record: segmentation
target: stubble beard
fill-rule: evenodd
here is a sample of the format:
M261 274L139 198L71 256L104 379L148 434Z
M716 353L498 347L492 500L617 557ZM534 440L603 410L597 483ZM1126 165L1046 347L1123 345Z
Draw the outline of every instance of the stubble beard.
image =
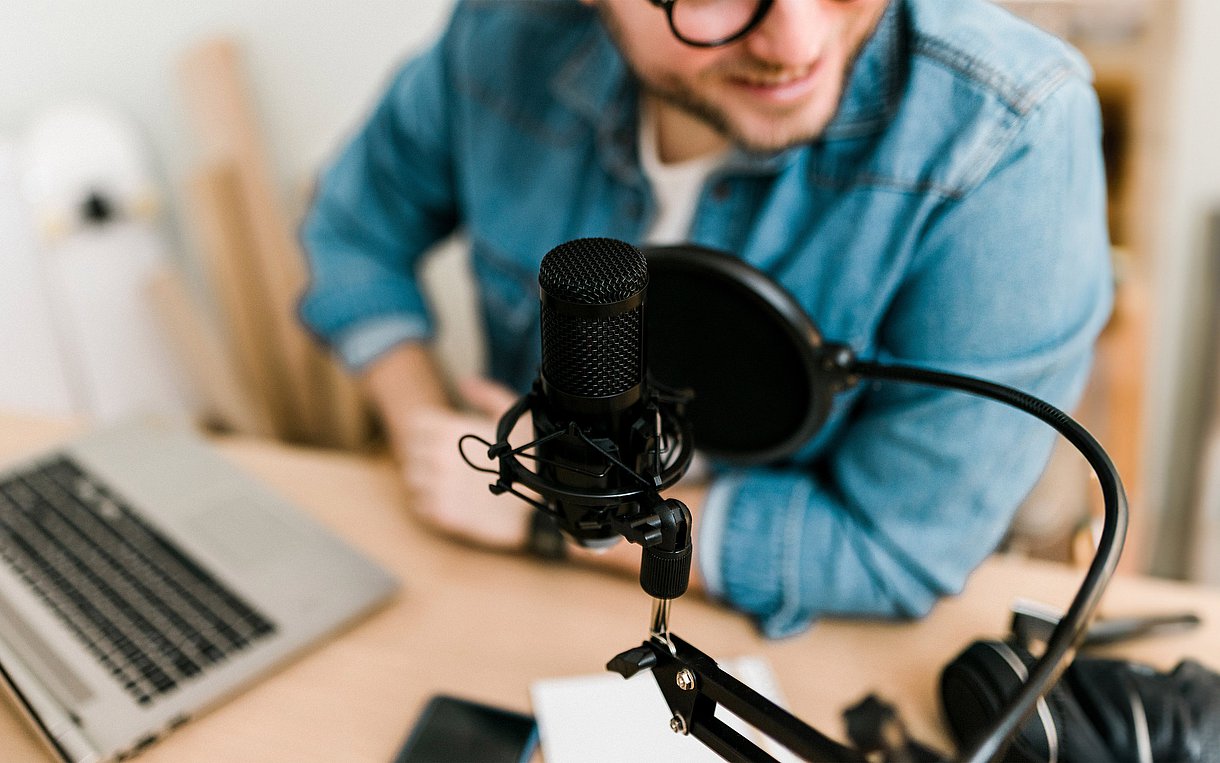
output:
M813 142L821 136L838 111L847 81L865 41L860 41L852 53L837 85L836 103L829 113L815 124L792 135L783 136L781 123L776 125L776 133L762 140L745 133L737 127L724 109L702 97L684 82L674 78L664 82L651 81L638 70L630 57L621 26L605 3L598 2L596 6L600 17L611 38L634 78L645 93L698 119L732 142L749 152L770 153ZM759 67L766 68L766 63L760 63Z
M684 83L675 81L663 83L651 82L645 78L628 62L634 76L647 94L681 110L705 123L723 136L748 152L759 153L775 152L814 141L822 134L829 119L819 124L791 134L785 134L783 123L776 122L774 134L763 137L747 134L737 127L724 109L700 96Z

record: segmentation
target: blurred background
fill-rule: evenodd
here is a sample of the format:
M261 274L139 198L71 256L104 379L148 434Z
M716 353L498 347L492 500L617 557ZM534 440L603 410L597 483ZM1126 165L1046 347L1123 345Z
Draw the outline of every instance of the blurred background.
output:
M196 3L179 0L50 1L0 4L0 359L0 412L108 421L138 409L190 415L221 429L315 446L363 449L376 443L375 427L354 385L294 322L293 305L307 277L294 234L319 168L369 109L396 65L439 33L454 0L372 0L343 4L313 0ZM1220 44L1220 5L1213 0L1012 0L1002 4L1078 46L1093 64L1105 122L1111 227L1120 299L1099 348L1093 382L1077 414L1109 450L1124 477L1133 504L1125 569L1220 584L1220 301ZM1008 546L1025 554L1074 560L1087 553L1096 500L1083 461L1062 451L1020 513ZM441 356L453 376L477 371L483 362L470 291L463 288L464 245L446 241L425 274L440 310Z

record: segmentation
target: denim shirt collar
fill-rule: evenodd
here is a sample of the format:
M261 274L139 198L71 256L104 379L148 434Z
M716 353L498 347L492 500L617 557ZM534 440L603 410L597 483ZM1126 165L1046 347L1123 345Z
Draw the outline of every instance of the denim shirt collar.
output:
M872 35L863 45L850 71L844 94L834 118L823 133L822 140L850 139L875 134L883 130L897 112L905 79L902 22L904 0L890 0Z
M584 40L551 79L550 86L557 99L596 128L598 152L607 170L621 181L632 185L644 182L636 151L636 133L638 117L638 89L635 79L601 22L593 21ZM903 0L890 0L872 35L863 46L849 74L845 92L835 116L817 142L864 137L882 131L893 117L900 99L903 79L901 20ZM746 174L775 174L791 164L808 146L799 146L776 152L758 153L735 149L726 163L726 170Z

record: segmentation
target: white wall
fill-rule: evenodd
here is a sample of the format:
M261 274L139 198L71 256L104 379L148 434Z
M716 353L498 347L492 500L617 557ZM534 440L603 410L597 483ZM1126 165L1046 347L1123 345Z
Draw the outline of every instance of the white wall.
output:
M184 52L203 40L223 35L239 42L270 159L288 212L295 217L303 211L308 189L318 169L367 112L400 62L437 37L455 0L207 0L0 0L0 146L17 138L39 111L71 100L97 99L134 117L150 145L168 198L166 226L171 252L202 296L207 292L184 203L184 188L200 160L197 136L189 122L180 84L179 67ZM473 294L462 289L441 314L441 355L455 374L476 372L482 359L475 339ZM459 246L449 246L426 273L427 283L452 282L465 266Z
M1162 536L1156 550L1156 570L1168 574L1185 573L1185 538L1189 536L1196 481L1198 434L1209 400L1217 399L1217 390L1204 388L1203 372L1209 355L1220 349L1220 339L1211 335L1207 323L1214 295L1204 275L1212 271L1207 260L1207 216L1220 209L1220 47L1216 44L1220 23L1220 4L1214 0L1177 0L1178 10L1172 81L1166 84L1171 91L1165 181L1162 188L1164 225L1157 240L1155 283L1158 310L1154 316L1146 444L1149 504L1162 520Z
M99 98L123 108L143 125L172 188L180 188L197 155L180 92L176 67L182 54L192 44L213 35L230 35L241 43L277 174L285 190L298 192L338 140L368 108L395 63L433 38L444 22L453 0L358 0L344 3L327 0L67 0L3 0L0 4L0 135L14 136L38 109L83 97Z

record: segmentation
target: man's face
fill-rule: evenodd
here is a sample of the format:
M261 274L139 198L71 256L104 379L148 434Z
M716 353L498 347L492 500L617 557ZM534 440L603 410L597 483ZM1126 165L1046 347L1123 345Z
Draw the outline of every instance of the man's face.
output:
M875 26L889 0L776 0L762 23L743 39L719 48L701 49L682 44L671 34L664 11L645 0L585 0L596 4L622 53L647 90L663 102L688 111L743 147L758 151L776 150L817 138L835 115L852 60Z

